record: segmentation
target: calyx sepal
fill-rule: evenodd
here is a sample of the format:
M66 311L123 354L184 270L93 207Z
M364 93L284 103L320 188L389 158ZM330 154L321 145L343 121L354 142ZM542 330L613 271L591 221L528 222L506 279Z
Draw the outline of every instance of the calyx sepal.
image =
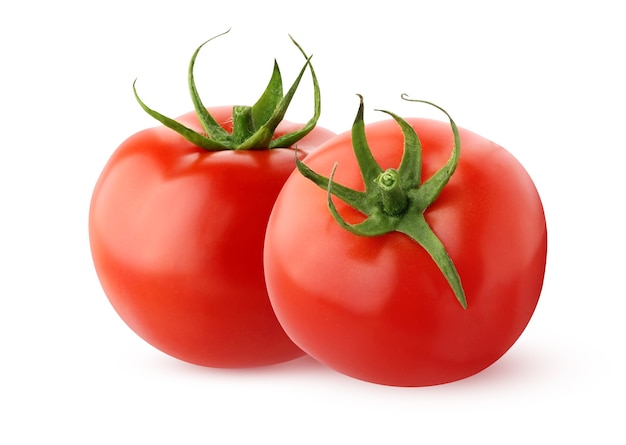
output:
M258 150L290 147L309 133L316 125L321 112L321 104L319 84L309 56L303 50L299 44L290 36L291 39L306 60L294 82L285 94L283 94L283 84L279 66L275 60L271 78L264 92L253 106L233 106L233 130L229 133L213 118L203 103L198 93L194 77L194 68L196 59L203 46L230 31L230 29L202 43L193 53L188 70L188 84L191 97L197 116L204 131L204 135L148 107L140 98L136 89L136 79L133 85L133 91L137 101L144 111L167 127L175 131L195 145L208 151L231 150ZM310 69L313 82L314 104L314 113L310 120L299 130L276 137L275 130L283 119L307 68Z

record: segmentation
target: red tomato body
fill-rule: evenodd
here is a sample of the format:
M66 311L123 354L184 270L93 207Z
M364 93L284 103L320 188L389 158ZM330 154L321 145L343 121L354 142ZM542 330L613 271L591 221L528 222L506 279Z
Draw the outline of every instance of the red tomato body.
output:
M172 356L194 364L215 367L243 367L267 365L292 359L304 354L287 337L277 321L269 302L265 285L262 263L263 239L271 208L285 180L295 167L294 149L253 150L208 152L193 145L166 127L156 127L136 134L124 142L111 157L98 180L92 198L89 219L89 232L93 261L103 288L113 307L131 329L153 346ZM335 134L318 126L297 144L305 155ZM231 107L209 109L214 118L230 131ZM201 131L194 112L177 119L188 127ZM277 137L302 126L283 121L276 133Z
M425 218L446 247L457 268L467 297L468 308L464 310L434 262L420 246L406 236L396 232L376 237L358 237L341 228L327 209L326 192L295 171L288 179L277 200L268 225L264 255L266 278L270 299L280 322L293 341L312 357L342 373L366 381L395 386L427 386L459 380L481 371L496 361L513 345L527 325L537 304L543 282L547 249L546 225L542 204L533 182L518 161L500 146L461 128L461 155L457 170L437 200L426 210ZM327 177L336 161L335 182L362 191L363 184L352 148L350 134L345 133L329 141L304 160L315 171ZM445 163L452 152L453 142L450 124L426 119L407 119L419 134L423 147L423 182ZM391 120L366 125L366 134L372 151L383 170L398 167L403 151L403 136L397 124ZM362 220L364 216L335 199L339 211L351 224Z

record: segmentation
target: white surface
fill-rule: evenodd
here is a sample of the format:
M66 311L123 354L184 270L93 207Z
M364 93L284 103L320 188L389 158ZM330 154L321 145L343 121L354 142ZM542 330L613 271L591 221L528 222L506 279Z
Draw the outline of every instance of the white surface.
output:
M626 40L619 1L545 1L505 2L428 1L365 3L303 3L269 1L91 2L6 2L0 7L2 156L0 162L1 231L0 326L0 444L273 443L515 443L624 443L623 401L626 396L624 354L626 298L623 285L624 127L626 95L623 44ZM408 389L380 387L343 377L307 359L261 370L227 371L196 368L171 359L139 340L116 316L100 288L91 264L87 236L87 211L91 191L101 168L117 145L134 132L156 123L135 104L130 85L134 78L145 102L172 117L193 109L185 88L188 59L198 43L233 26L232 32L204 48L197 62L198 87L206 104L253 103L269 78L272 60L276 56L288 82L303 62L288 38L288 32L311 54L322 87L323 113L319 124L340 132L349 128L357 108L356 92L365 95L366 121L382 119L373 109L386 108L405 115L423 116L429 109L400 101L401 92L433 101L447 108L458 124L502 144L521 160L535 181L544 202L549 228L549 256L545 287L537 311L524 335L502 360L474 378L440 387ZM307 119L311 109L306 80L289 117L293 120Z

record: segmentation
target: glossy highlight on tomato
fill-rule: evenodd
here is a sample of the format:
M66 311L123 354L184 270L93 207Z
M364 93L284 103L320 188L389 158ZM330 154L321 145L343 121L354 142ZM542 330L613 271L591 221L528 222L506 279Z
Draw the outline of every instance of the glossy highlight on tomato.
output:
M364 222L364 214L331 195L332 187L325 189L297 171L290 176L277 199L267 228L264 256L265 273L271 303L282 326L293 341L315 359L344 374L369 382L397 386L428 386L460 380L482 371L504 355L524 331L537 305L543 283L547 250L547 230L542 204L533 182L521 164L504 147L459 127L460 155L456 169L434 202L424 212L425 220L447 251L460 276L466 299L465 309L444 274L426 250L407 235L396 231L376 236L358 236L340 225L328 209L334 207L348 226ZM302 161L306 168L329 177L334 170L334 188L343 186L363 192L363 174L354 154L354 129L328 141ZM406 121L421 140L423 183L450 161L454 138L449 122L410 117ZM406 136L396 120L390 119L365 125L363 130L374 158L383 170L398 168L403 159Z

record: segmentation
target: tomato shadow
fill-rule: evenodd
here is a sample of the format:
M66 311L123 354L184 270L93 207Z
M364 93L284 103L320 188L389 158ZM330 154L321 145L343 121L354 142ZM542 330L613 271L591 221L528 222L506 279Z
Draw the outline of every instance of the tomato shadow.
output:
M536 386L548 383L559 376L562 372L563 365L556 357L541 349L533 348L514 348L490 366L476 374L448 385L452 388L488 388L499 389L512 386Z
M260 367L233 369L226 370L227 372L248 375L258 376L291 375L312 374L321 372L325 372L328 368L308 355L304 355L295 359L282 363Z
M308 378L316 376L321 376L333 372L328 368L308 355L303 356L286 362L265 366L244 368L214 368L201 366L185 362L163 354L159 354L156 365L167 373L178 374L182 373L195 378L202 378L214 376L233 378L265 378L269 379L280 378L282 379L286 377L298 379L304 377Z

